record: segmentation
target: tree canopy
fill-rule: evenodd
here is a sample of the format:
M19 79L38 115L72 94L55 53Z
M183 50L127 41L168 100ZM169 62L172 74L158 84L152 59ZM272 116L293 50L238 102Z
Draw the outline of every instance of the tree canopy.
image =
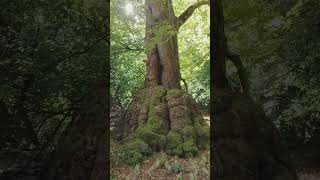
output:
M265 110L268 116L274 121L281 132L282 136L298 142L307 142L319 136L319 93L319 41L319 1L313 0L269 1L260 0L254 1L242 1L224 0L225 30L230 48L240 56L249 74L250 83L252 88L251 93L254 98L264 105ZM227 65L229 67L228 76L234 88L239 88L239 80L237 79L236 70L232 63L228 62Z

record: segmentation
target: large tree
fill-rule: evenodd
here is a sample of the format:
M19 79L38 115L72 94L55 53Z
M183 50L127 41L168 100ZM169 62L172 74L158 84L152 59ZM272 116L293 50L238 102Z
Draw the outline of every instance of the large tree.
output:
M146 65L146 74L144 88L137 93L128 110L123 125L123 139L130 140L127 144L128 147L132 147L136 144L144 145L145 149L137 152L141 154L155 150L165 149L169 154L184 155L188 155L195 154L199 149L208 145L208 126L202 117L196 103L189 94L182 89L180 84L181 78L180 72L177 36L180 27L184 24L197 8L203 5L209 5L209 1L200 1L190 6L180 15L176 17L171 0L145 0L146 29L145 34L145 50L147 57L145 61Z

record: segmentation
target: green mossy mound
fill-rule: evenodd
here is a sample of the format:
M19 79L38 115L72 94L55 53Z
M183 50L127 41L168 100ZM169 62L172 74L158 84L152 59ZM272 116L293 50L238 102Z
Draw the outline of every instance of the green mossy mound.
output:
M166 150L167 154L172 155L182 156L183 154L183 149L182 142L183 144L183 140L182 135L174 132L169 132L167 136L167 140L165 152Z
M187 157L191 157L195 156L198 152L199 150L194 140L195 139L191 139L187 140L186 142L184 142L182 146L183 146L183 151L185 156Z
M129 141L124 145L118 148L115 153L117 158L123 162L131 166L133 166L141 162L144 158L144 157L149 155L152 154L152 149L149 147L150 146L143 141L144 140L138 139L137 138L130 141Z
M155 132L152 129L152 128L146 126L142 128L136 132L136 137L141 140L142 140L146 143L154 150L160 150L164 148L166 144L166 136Z

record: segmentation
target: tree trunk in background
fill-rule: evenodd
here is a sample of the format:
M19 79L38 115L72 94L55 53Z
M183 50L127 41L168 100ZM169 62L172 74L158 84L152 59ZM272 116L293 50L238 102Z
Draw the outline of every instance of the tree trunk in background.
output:
M72 122L68 125L65 136L58 145L52 159L48 167L41 179L54 180L100 180L108 178L108 163L107 159L108 145L107 145L109 138L106 133L108 129L107 124L108 113L107 111L108 107L107 100L107 86L104 83L96 84L91 87L91 91L85 96L78 110L73 117Z
M223 25L224 27L222 8L220 0L215 0L213 6L213 12L214 16L213 21L214 50L213 77L213 92L211 95L211 114L213 118L212 128L215 128L212 134L214 149L211 150L213 155L212 163L213 167L212 171L214 179L219 180L297 180L297 176L295 170L292 166L286 149L281 142L276 128L272 123L265 115L261 106L257 104L245 93L235 92L228 87L225 75L225 56L227 55L226 48L226 39L224 38ZM247 84L243 83L244 87Z
M213 41L213 46L214 50L213 57L213 84L212 84L214 89L222 89L227 87L226 68L225 61L226 47L227 47L226 43L224 39L224 20L221 1L219 0L215 0L214 3L212 10L213 8L212 14L213 12L213 16L211 19L211 23L213 26L214 31L213 32L213 38L211 38Z
M10 132L9 129L10 120L9 117L8 109L5 103L1 101L0 102L0 115L1 119L0 124L0 142L1 144L5 143L7 136L11 135L8 133Z

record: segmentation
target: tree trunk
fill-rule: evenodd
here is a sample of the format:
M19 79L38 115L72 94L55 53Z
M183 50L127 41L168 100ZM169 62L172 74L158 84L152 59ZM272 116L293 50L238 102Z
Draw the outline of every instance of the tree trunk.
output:
M5 103L1 101L0 102L0 115L1 119L0 124L0 143L3 144L5 143L7 139L10 134L9 127L10 121L9 116L8 109Z
M152 0L145 0L146 24L145 45L147 52L147 56L148 60L146 64L147 73L145 81L145 88L156 85L161 85L165 87L170 89L174 88L181 89L180 83L181 77L180 73L179 60L177 38L177 33L178 29L177 20L176 16L174 15L172 3L170 0L166 1ZM161 36L160 42L155 42L157 36ZM159 31L158 32L159 28L164 28L168 31Z
M107 145L109 138L106 133L108 129L107 124L108 113L107 111L108 107L107 100L107 86L103 83L97 84L91 87L91 91L85 96L79 109L73 117L72 121L66 130L66 134L62 141L58 144L51 161L42 176L42 179L53 180L97 180L106 179L108 176L108 166L107 158L108 145Z
M287 151L281 142L277 130L270 120L265 115L262 108L251 99L247 93L241 93L235 92L228 87L225 75L225 56L229 55L230 58L234 58L230 52L227 52L226 41L224 37L223 26L224 26L222 8L220 0L215 0L213 10L214 15L213 22L214 48L213 87L213 94L211 94L211 113L213 121L213 142L214 148L211 149L213 154L212 165L213 178L217 180L296 180L297 176L295 171L291 164ZM239 73L243 88L249 88L247 83L243 80L247 77ZM230 60L236 60L238 67L242 65L240 58Z
M227 87L226 69L225 61L226 47L226 43L224 37L224 20L221 1L219 0L214 0L213 9L211 12L213 13L213 17L211 19L211 23L213 27L213 36L211 44L213 45L214 52L213 55L213 84L212 84L214 89L222 89Z
M241 60L239 55L234 53L233 53L228 47L226 51L226 56L232 61L235 66L236 67L240 82L241 86L242 92L243 93L247 95L251 94L250 93L250 85L247 73Z
M177 34L180 27L192 14L196 8L209 3L209 1L200 1L191 6L177 18L174 13L171 0L145 0L146 23L145 46L148 60L146 62L146 71L145 87L137 93L130 105L124 118L122 138L126 143L126 150L132 151L127 153L130 159L130 154L136 154L132 158L137 157L136 153L143 155L150 151L165 150L168 154L172 154L182 156L191 156L196 154L200 148L207 148L209 144L209 128L202 116L197 104L187 92L181 89L180 81L181 81L177 38ZM145 149L136 148L137 144Z

